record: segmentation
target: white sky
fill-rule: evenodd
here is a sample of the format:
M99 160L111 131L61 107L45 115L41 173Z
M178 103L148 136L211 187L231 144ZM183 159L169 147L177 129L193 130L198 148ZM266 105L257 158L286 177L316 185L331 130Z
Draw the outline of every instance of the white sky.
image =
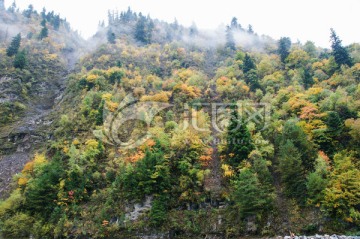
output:
M99 20L107 20L107 9L126 10L129 5L134 11L149 14L154 18L171 22L176 18L181 25L190 26L193 21L199 28L208 29L215 29L221 24L229 24L233 16L237 17L240 24L244 27L250 23L258 34L265 34L277 39L283 36L289 36L293 42L299 40L303 43L307 40L313 40L317 46L329 47L329 29L333 27L345 45L355 42L360 42L360 33L358 24L360 23L360 0L246 0L164 0L67 0L15 0L20 9L25 9L31 3L39 11L45 6L48 11L53 10L68 20L73 28L78 30L85 38L95 34ZM13 0L5 0L5 5L9 6Z

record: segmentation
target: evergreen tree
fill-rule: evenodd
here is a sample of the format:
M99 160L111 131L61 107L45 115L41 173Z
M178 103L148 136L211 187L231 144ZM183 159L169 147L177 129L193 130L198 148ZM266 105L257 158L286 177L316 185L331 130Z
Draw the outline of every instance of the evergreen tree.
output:
M248 85L249 85L251 90L254 91L259 88L260 88L259 79L258 74L257 76L256 66L254 62L251 57L247 54L246 53L243 63L242 68L245 75L245 80Z
M261 214L261 212L268 210L271 206L272 202L272 194L268 193L260 182L257 176L251 170L246 168L241 171L237 179L232 182L233 192L231 196L236 208L239 213L241 217L245 218L249 216L253 216Z
M285 143L280 146L279 155L279 171L281 175L281 180L285 187L285 192L287 196L292 197L300 201L304 199L306 192L306 184L304 170L301 159L301 155L299 151L291 141L287 140Z
M327 113L327 117L325 122L327 127L325 131L326 137L328 137L330 142L329 141L330 151L329 152L331 156L336 151L341 148L342 144L346 143L346 141L343 141L341 137L344 125L343 121L342 120L339 115L339 113L334 111L331 111Z
M259 78L256 70L254 69L252 69L246 73L245 74L245 81L248 85L249 86L251 91L255 91L257 89L261 88L261 86L259 82Z
M28 18L31 18L31 16L33 12L34 9L32 4L31 3L28 7L28 9L23 12L23 15Z
M232 109L231 117L228 128L227 141L227 147L226 151L228 160L230 165L237 167L241 161L247 159L249 154L254 148L251 136L243 120L239 118L238 114L237 109Z
M175 18L173 23L170 24L173 30L176 31L179 29L179 24L176 18Z
M334 111L329 111L331 112L328 112L326 123L327 127L327 132L331 134L331 136L335 136L340 134L342 130L343 126L343 123L338 113Z
M150 224L151 222L152 227L157 227L161 226L165 221L166 223L167 215L167 206L169 199L168 195L160 195L156 197L156 198L153 202L149 215L150 219Z
M226 31L226 48L228 48L234 51L236 50L235 42L233 34L231 27L227 26Z
M41 26L44 27L46 26L46 19L44 18L41 22Z
M99 21L98 26L100 28L104 28L105 26L105 22L103 21Z
M285 60L289 54L289 51L291 46L291 42L290 38L286 37L282 37L278 42L278 53L280 56L282 62L283 62L284 64Z
M45 6L42 10L41 15L42 19L46 19L46 11Z
M107 39L109 43L114 44L115 44L116 37L114 32L112 32L111 28L110 28L107 33Z
M284 145L287 141L291 141L292 145L293 144L300 154L300 157L303 167L304 170L310 172L308 171L313 171L314 167L315 160L317 156L317 152L316 152L314 144L310 141L309 141L307 136L301 127L297 125L297 122L293 120L290 120L285 123L283 130L282 136L281 137L281 141L280 145Z
M135 28L135 39L143 43L148 44L151 42L152 32L154 26L152 21L151 20L150 18L149 22L145 17L140 14L137 22Z
M320 157L316 160L315 171L311 173L307 176L307 182L306 184L308 192L308 195L311 203L315 205L322 202L324 198L325 189L327 185L328 181L327 176L328 178L328 167L327 162L322 158Z
M44 26L41 31L39 37L40 40L44 39L44 38L48 37L48 28L45 26Z
M198 34L198 30L196 24L194 23L193 22L190 28L190 33L189 33L192 37Z
M112 13L109 9L108 11L108 25L111 26L113 25L115 20L114 21L114 16L113 11Z
M254 34L254 33L252 25L248 25L248 30L246 31L250 34Z
M14 13L16 10L17 6L15 0L14 0L12 4L8 9L9 12Z
M16 68L23 69L25 67L26 63L26 55L25 50L21 50L23 51L19 51L16 55L14 59L13 66Z
M51 214L56 206L55 200L57 199L57 192L56 185L58 185L61 179L66 175L60 162L61 161L53 161L41 168L41 172L37 178L31 181L27 187L24 195L26 199L24 206L26 209L32 212L35 212L41 215L45 218L49 218Z
M310 73L310 69L306 68L305 70L304 68L303 80L304 88L307 89L313 85L314 83L312 75Z
M151 43L152 38L152 34L155 26L153 21L150 17L149 15L147 18L147 35L148 43Z
M347 49L342 46L342 42L338 36L337 36L335 31L331 27L331 34L330 38L331 40L332 54L334 57L336 62L339 66L344 65L351 66L353 65L352 60L347 50Z
M269 192L272 190L271 186L273 179L272 181L272 176L270 172L268 162L261 156L260 152L257 153L259 153L253 160L251 169L257 176L262 185L266 187Z
M56 15L53 20L54 31L55 30L59 30L60 26L61 20L59 15Z
M12 40L9 46L6 51L8 57L9 55L9 57L13 56L17 54L21 43L21 35L20 33L16 35Z
M247 54L245 54L245 57L242 68L244 73L246 74L248 72L253 69L256 69L256 66L254 62L251 57Z
M233 17L231 21L230 27L232 30L241 29L242 28L240 24L238 24L237 19L236 17Z

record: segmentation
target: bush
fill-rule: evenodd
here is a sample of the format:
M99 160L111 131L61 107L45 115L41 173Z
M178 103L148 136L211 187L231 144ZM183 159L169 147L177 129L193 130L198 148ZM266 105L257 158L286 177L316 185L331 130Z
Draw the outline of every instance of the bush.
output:
M20 213L18 213L12 217L5 221L4 221L2 229L2 233L5 237L6 238L15 238L20 239L25 238L29 238L33 222L33 218L26 214Z

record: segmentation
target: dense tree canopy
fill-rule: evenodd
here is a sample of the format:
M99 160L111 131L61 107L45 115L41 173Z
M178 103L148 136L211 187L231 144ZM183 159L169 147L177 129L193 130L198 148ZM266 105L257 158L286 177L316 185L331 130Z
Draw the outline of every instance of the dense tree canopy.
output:
M0 156L10 157L12 165L20 163L18 156L31 155L29 161L12 177L4 178L0 171L0 186L8 184L9 196L0 201L0 238L130 238L151 233L179 238L202 238L215 235L226 238L239 238L244 236L271 237L291 231L297 233L337 233L353 235L360 229L360 162L360 118L360 56L358 44L343 46L338 36L332 31L332 51L318 47L312 41L293 43L286 36L278 40L254 33L252 27L244 29L234 17L228 27L211 33L195 26L185 27L176 22L168 23L133 12L130 8L122 12L108 11L108 25L101 23L98 31L89 41L82 40L58 14L44 10L39 14L30 6L25 11L9 10L0 14L8 28L21 25L21 33L10 42L6 30L0 28Z

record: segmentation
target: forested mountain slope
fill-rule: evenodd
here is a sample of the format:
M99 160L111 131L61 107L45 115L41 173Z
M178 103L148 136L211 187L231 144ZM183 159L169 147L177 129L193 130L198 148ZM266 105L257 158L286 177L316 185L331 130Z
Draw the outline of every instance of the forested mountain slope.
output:
M19 172L26 162L30 160L32 149L40 147L41 143L53 136L49 127L53 119L49 114L55 103L56 99L65 87L66 79L80 53L78 50L83 40L75 33L71 31L68 23L53 12L43 12L39 14L30 7L21 14L15 5L4 11L0 11L0 53L1 59L0 66L0 110L1 114L0 125L0 197L4 196L10 182L12 174Z
M254 33L251 26L245 30L234 18L226 29L211 32L199 30L194 26L187 29L176 22L169 24L128 10L120 13L110 12L108 25L100 24L98 33L84 44L63 26L59 28L63 35L51 28L49 35L40 41L37 30L30 39L23 39L20 49L26 49L26 63L23 68L15 67L6 50L11 44L9 40L3 43L1 52L2 90L14 89L3 98L13 100L1 101L2 118L1 143L3 158L19 150L19 136L9 141L9 135L21 135L31 115L41 116L43 111L50 123L33 124L33 133L47 140L39 140L37 151L13 180L13 190L10 196L0 203L0 231L5 238L139 238L152 235L158 238L237 238L247 235L268 237L291 232L299 234L320 233L358 233L360 228L360 118L360 60L359 43L344 47L335 32L331 29L332 50L318 48L311 42L293 44L287 36L277 40ZM76 43L84 53L74 66L73 51ZM32 17L30 26L40 24L46 16L40 14ZM7 17L27 18L9 10L2 15ZM32 147L35 141L21 138ZM15 106L6 108L7 103Z

